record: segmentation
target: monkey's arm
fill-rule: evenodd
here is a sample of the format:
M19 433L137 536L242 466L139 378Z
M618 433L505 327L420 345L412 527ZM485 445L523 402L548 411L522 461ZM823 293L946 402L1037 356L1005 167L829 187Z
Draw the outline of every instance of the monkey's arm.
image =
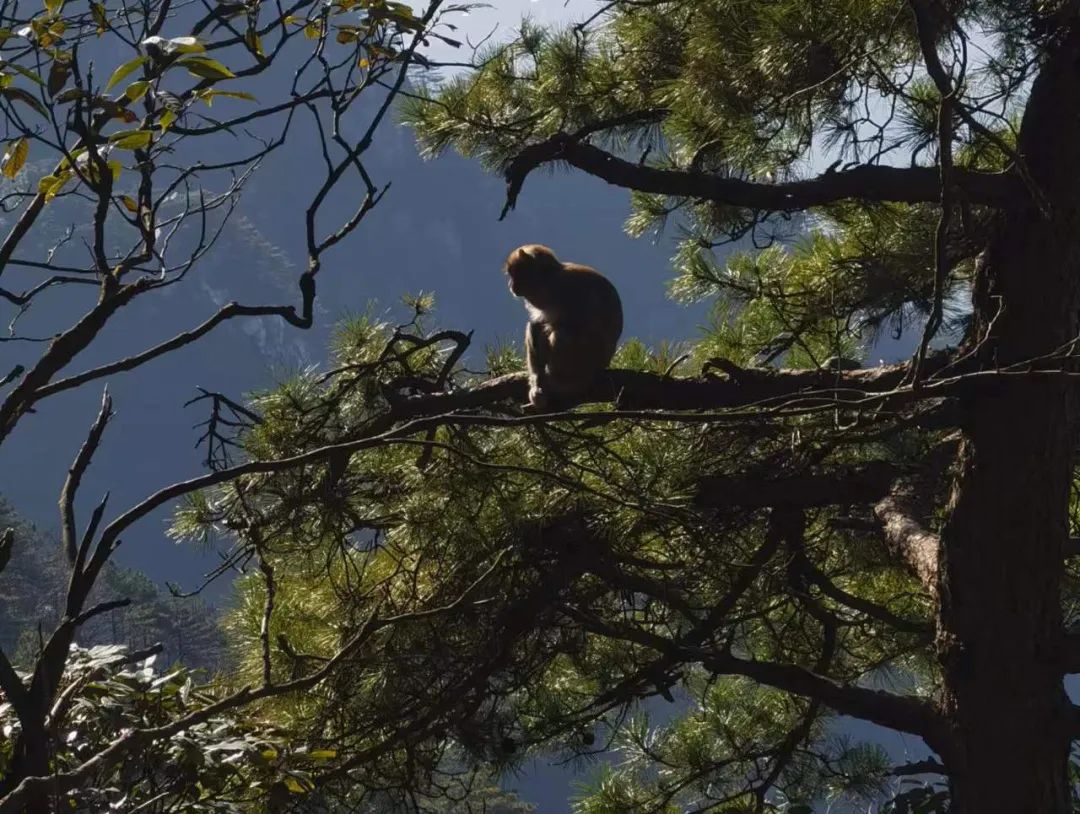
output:
M527 324L525 336L526 362L530 385L529 394L530 403L538 407L542 407L544 399L544 386L546 378L546 369L550 354L549 340L544 324L530 320Z
M526 365L531 378L543 378L545 374L550 355L549 350L549 341L544 324L530 320L527 324L525 337L526 355Z

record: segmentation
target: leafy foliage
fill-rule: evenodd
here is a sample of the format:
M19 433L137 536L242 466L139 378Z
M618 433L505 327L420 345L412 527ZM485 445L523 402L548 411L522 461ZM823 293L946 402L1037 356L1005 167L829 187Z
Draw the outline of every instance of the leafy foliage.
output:
M748 657L822 666L843 681L874 674L879 664L901 666L908 680L933 682L933 667L922 658L921 635L885 633L877 622L824 596L805 594L793 560L808 556L844 591L867 593L917 629L929 610L924 596L878 541L829 533L830 512L812 513L788 554L764 565L755 563L773 536L769 516L749 510L704 511L693 504L693 484L703 468L746 473L776 471L795 432L808 455L827 428L811 417L760 428L752 437L713 424L697 432L678 422L588 422L588 408L568 425L529 424L512 410L459 423L371 435L383 416L434 385L464 387L472 380L454 362L462 335L433 328L424 303L409 324L395 327L363 316L340 328L329 371L304 373L252 401L262 420L240 437L250 461L286 460L313 450L362 444L362 451L283 472L254 474L196 496L176 516L173 533L186 540L228 535L235 555L260 563L237 583L238 601L225 622L245 680L295 678L327 662L372 625L379 625L334 680L309 693L272 701L273 717L291 730L315 733L345 756L370 752L387 725L416 730L408 753L355 765L350 777L371 786L436 788L450 765L510 769L535 750L583 758L611 739L626 762L603 779L581 811L660 811L667 806L759 800L779 789L790 802L874 793L887 782L887 763L876 747L837 741L824 708L735 679L717 680L698 667L654 654L659 642L714 638ZM640 698L666 694L680 686L679 719L665 728L623 719ZM845 450L842 459L903 455L899 438ZM630 342L617 361L659 371L668 366ZM731 602L723 622L708 613Z

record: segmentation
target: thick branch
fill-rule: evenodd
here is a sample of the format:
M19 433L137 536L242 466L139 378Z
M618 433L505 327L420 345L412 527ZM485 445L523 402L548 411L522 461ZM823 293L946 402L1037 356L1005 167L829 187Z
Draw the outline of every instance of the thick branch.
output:
M839 713L865 720L898 731L920 736L933 748L940 753L948 751L948 737L945 721L930 703L914 697L907 697L887 692L843 684L798 666L742 659L729 655L708 655L703 660L703 665L716 673L745 676L766 685L819 701Z
M814 178L783 183L757 183L710 173L660 169L630 162L566 134L557 134L542 142L525 148L506 168L507 198L503 216L514 207L522 185L531 171L547 163L563 162L616 186L642 192L689 198L768 212L801 210L851 199L876 202L930 203L940 201L940 173L935 167L897 167L866 165L839 172L828 172ZM953 177L956 185L970 202L1002 208L1022 206L1029 199L1024 185L1015 176L956 170Z
M770 370L729 368L724 376L706 376L695 378L677 378L653 373L625 370L607 370L581 399L580 403L615 402L621 410L704 410L754 406L765 410L796 399L801 406L854 406L865 396L892 392L902 383L909 368L908 363L842 372L815 369L801 370ZM507 400L526 401L528 385L526 373L515 373L494 378L465 390L406 398L393 405L399 419L483 407ZM923 373L930 374L944 367L950 360L945 353L926 360Z
M0 690L3 690L4 695L14 710L24 728L28 725L33 725L35 720L34 715L35 710L29 699L28 691L4 652L0 649Z
M840 504L862 504L874 502L888 495L891 485L901 472L896 466L884 461L875 462L834 472L774 478L730 475L704 477L699 481L695 502L700 506L714 508L733 506L748 508L776 507L809 508Z
M913 496L907 485L902 483L874 507L875 516L882 523L886 544L895 555L903 559L930 595L936 595L938 588L939 554L939 540L937 536L927 531L916 518L918 513Z

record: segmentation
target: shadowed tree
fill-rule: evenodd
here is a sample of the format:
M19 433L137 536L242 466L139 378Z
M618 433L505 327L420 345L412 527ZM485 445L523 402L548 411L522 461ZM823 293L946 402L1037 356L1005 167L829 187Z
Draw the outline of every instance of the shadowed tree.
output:
M736 672L834 709L919 735L938 753L956 812L1069 810L1068 756L1078 718L1063 689L1063 676L1076 668L1069 538L1079 411L1074 380L1080 309L1080 243L1077 239L1080 19L1076 2L999 2L991 0L701 2L617 0L600 6L589 21L560 33L527 27L515 42L478 53L477 68L423 94L410 113L423 145L432 154L450 146L505 172L511 210L530 172L546 166L565 166L634 192L630 230L639 233L669 218L687 231L676 287L682 292L715 297L728 320L711 341L720 369L749 396L765 381L766 423L785 405L814 403L774 375L735 368L760 351L789 365L823 362L884 325L900 328L921 311L926 326L913 361L887 393L857 411L835 410L833 430L806 431L750 485L744 473L721 471L698 484L705 503L769 507L775 519L829 502L848 507L862 502L861 521L876 521L896 561L908 563L926 604L927 694L869 698L835 685L833 668L758 663L758 656L732 670L730 648L698 660L713 673ZM824 470L869 439L893 444L925 420L955 428L955 434L913 434L925 447L902 463L909 471L875 497L817 493ZM811 235L717 267L709 253L718 243L749 234L761 240L792 212L810 212ZM846 603L819 552L794 547L789 564L816 602ZM959 308L959 346L936 355L926 349L949 321L949 308ZM777 533L790 542L821 523L788 518Z
M362 317L341 329L329 370L307 371L247 404L209 393L208 474L166 488L88 534L106 556L138 520L183 497L176 535L231 541L227 564L246 567L228 629L240 663L232 693L166 727L124 734L99 754L115 762L161 735L246 707L331 757L307 781L297 807L335 790L378 793L406 810L439 810L485 776L540 750L569 757L617 748L620 760L581 802L583 812L804 811L821 799L867 797L894 811L1072 811L1070 753L1080 717L1063 690L1064 676L1080 668L1074 533L1075 368L1080 292L1077 191L1080 19L1074 2L613 0L570 31L525 28L513 42L488 46L450 80L416 92L407 116L431 153L452 146L507 174L509 212L533 170L563 165L633 191L635 233L669 222L685 232L673 291L715 302L715 320L697 344L651 353L631 340L576 411L523 413L526 380L512 351L491 351L486 376L465 369L469 335L430 325L428 298L412 299L414 317L399 327ZM880 748L836 736L838 714L921 738L927 759L896 766ZM99 771L100 759L48 776L39 764L0 807L75 788ZM56 687L46 665L27 691L6 667L0 674L37 738L20 735L26 755L45 755L48 732L25 693ZM917 349L910 363L851 368L878 332L915 329ZM58 387L48 366L12 389L0 426ZM641 698L676 701L672 722L655 727L639 716ZM713 251L738 238L760 249L720 262ZM110 410L107 401L86 448L95 448ZM625 287L633 270L602 269ZM796 214L810 231L798 235L786 221ZM73 465L74 489L89 453ZM486 284L500 285L495 258Z

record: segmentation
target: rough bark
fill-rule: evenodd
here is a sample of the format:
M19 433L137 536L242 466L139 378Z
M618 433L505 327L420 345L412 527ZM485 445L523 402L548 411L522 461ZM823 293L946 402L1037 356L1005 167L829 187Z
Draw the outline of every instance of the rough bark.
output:
M1029 811L1056 814L1070 811L1067 775L1069 714L1062 673L1053 656L1063 635L1060 596L1063 548L1067 539L1067 505L1076 434L1076 405L1071 386L1057 379L1008 385L969 401L954 486L941 536L938 632L938 651L945 681L941 708L953 723L952 752L946 756L956 814ZM1080 36L1074 34L1050 57L1035 82L1022 125L1020 146L1035 180L1051 205L1048 215L1032 211L1003 213L984 257L976 290L976 324L984 341L979 353L984 368L1017 362L1055 349L1077 337L1080 306L1080 197L1075 178L1080 177Z

